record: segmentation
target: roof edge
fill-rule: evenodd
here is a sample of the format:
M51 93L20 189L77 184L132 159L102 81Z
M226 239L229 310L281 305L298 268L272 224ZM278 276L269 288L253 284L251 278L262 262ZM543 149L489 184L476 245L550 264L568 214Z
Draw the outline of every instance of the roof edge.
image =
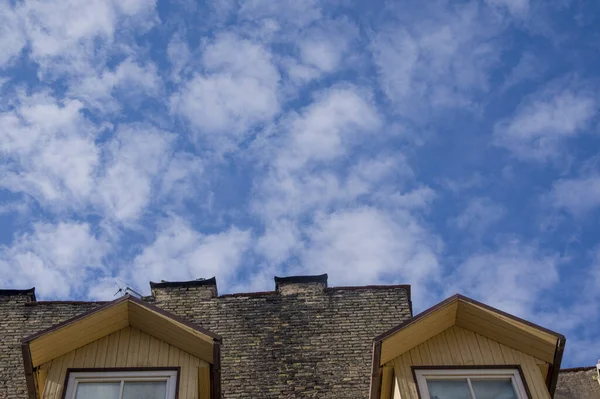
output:
M373 342L381 342L392 335L425 317L446 306L459 299L458 293L438 303L427 309L407 320L394 327L374 338Z
M206 329L194 323L188 321L174 314L164 310L158 307L157 306L141 300L133 296L129 296L129 300L141 306L145 307L150 310L154 311L162 315L180 323L197 331L214 339L212 340L222 343L222 338L221 336Z
M420 313L408 320L385 332L374 338L374 341L382 341L400 330L405 328L422 318L425 317L446 306L453 302L460 300L473 305L479 306L498 314L546 333L555 336L557 339L557 343L562 340L563 342L567 339L561 334L503 311L465 296L458 293L436 304Z
M554 336L558 339L565 339L564 335L529 321L496 308L460 294L455 294L459 299L471 304L477 305L482 307L486 309L504 316L516 321L537 329L544 332Z
M216 286L216 276L211 278L202 280L180 281L175 281L171 282L167 281L157 283L150 281L150 285L151 289L156 288L164 288L187 287L212 286Z
M555 355L553 361L551 372L547 381L547 385L551 398L553 398L555 393L559 375L561 362L563 357L566 341L566 337L562 337L558 339L555 351Z
M559 373L561 373L579 372L584 371L597 370L597 366L581 366L583 367L565 368L561 369L560 368Z
M158 313L173 320L197 331L211 338L215 341L222 342L222 337L196 324L183 319L152 304L148 303L128 294L127 294L111 302L108 302L89 311L80 314L48 328L26 337L21 340L21 343L27 345L32 341L48 333L61 328L67 325L89 316L93 314L104 310L107 308L128 300L148 309Z
M21 341L22 344L27 344L36 339L50 332L60 328L74 322L82 318L86 317L103 310L111 306L127 300L131 295L127 294L113 301L104 304L88 311L75 316L56 324L24 338Z

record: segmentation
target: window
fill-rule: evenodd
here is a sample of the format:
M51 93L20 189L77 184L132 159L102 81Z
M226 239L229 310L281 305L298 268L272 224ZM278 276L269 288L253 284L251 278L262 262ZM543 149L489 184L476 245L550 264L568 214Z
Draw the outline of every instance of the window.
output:
M174 399L176 396L178 369L156 369L138 370L107 370L97 371L91 370L69 370L68 381L65 399Z
M423 399L527 399L528 396L518 368L489 368L467 369L431 369L415 368L415 375L419 391Z

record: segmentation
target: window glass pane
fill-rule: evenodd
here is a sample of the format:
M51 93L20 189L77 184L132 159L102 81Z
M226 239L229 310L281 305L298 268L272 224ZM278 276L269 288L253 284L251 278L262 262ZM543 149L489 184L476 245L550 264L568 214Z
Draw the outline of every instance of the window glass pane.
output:
M517 396L515 392L510 379L494 380L481 380L471 379L471 383L476 397L476 399L517 399Z
M166 395L166 388L167 384L166 381L147 381L129 382L125 381L124 386L123 399L165 399Z
M119 399L120 389L120 382L79 382L77 386L76 399Z
M431 399L472 399L471 396L467 381L466 379L427 379L427 384L430 396Z

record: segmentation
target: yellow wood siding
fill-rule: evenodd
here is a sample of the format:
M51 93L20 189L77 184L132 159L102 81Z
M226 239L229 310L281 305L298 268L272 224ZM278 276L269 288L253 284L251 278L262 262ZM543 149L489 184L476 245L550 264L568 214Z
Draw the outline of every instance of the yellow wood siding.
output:
M522 323L517 322L505 316L477 306L473 304L467 303L459 302L458 311L456 318L456 325L470 330L475 331L499 342L548 362L553 362L557 338L550 334Z
M443 331L447 328L455 324L458 305L457 301L448 304L432 313L435 317L424 318L416 321L407 329L399 331L395 334L385 339L382 343L380 364L382 365L394 359L398 354L406 351Z
M545 362L458 326L452 326L441 333L394 359L394 368L401 399L418 399L417 388L412 372L412 366L441 366L517 365L521 366L527 384L533 399L550 399L539 365Z
M198 381L200 374L200 368L208 370L208 363L186 352L157 339L133 327L126 327L120 330L43 364L40 369L47 370L42 398L47 399L60 399L63 391L67 368L156 367L176 366L181 367L179 391L179 399L199 399L199 388ZM205 387L202 393L210 389ZM207 380L205 376L203 381L205 384Z

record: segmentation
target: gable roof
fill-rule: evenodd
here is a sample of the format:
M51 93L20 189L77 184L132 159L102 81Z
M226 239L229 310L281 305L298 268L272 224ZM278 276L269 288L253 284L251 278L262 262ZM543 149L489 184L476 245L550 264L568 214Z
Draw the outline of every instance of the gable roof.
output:
M35 367L128 326L134 327L212 364L214 363L214 352L213 347L215 342L221 342L221 338L217 335L196 325L181 319L157 307L140 300L128 294L118 299L105 304L91 311L70 319L23 339L22 344L29 353L32 366Z
M496 341L549 363L550 367L546 381L549 390L552 394L555 388L566 338L562 335L464 296L457 294L445 300L375 338L373 365L374 378L379 368L414 347L419 345L454 325L473 331ZM372 390L377 388L377 382L373 379Z

